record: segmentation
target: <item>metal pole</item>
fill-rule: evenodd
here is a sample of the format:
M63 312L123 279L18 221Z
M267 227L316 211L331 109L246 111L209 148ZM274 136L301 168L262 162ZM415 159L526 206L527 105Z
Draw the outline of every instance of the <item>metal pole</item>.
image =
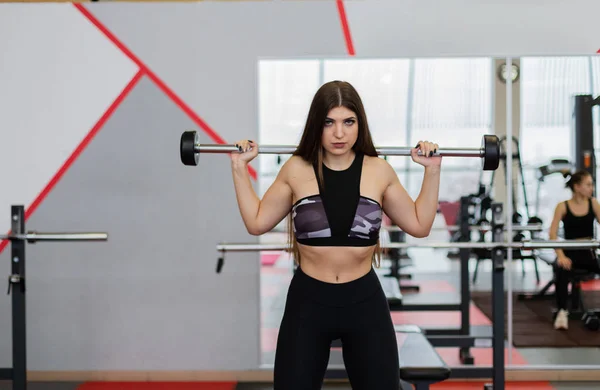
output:
M512 225L513 232L518 231L545 231L543 224L535 223L537 224L519 225ZM433 227L432 230L451 231L458 231L462 228L458 225L447 225L442 227ZM479 225L472 225L467 228L471 231L477 231L492 230L491 226ZM391 232L402 230L397 226L385 226L380 229ZM505 226L505 231L507 228Z
M463 248L459 250L460 264L460 286L461 294L460 306L461 318L460 335L467 336L470 334L470 303L471 299L469 273L469 263L471 252L468 248ZM470 219L471 215L470 211L471 201L469 196L462 196L460 200L460 216L459 225L461 230L460 243L470 241ZM475 363L469 347L464 347L459 350L459 355L461 363L471 365Z
M512 78L512 57L506 58L506 64L508 75L506 79L506 151L506 177L507 181L506 208L507 239L510 243L513 238L512 215L517 210L513 210L513 141L513 130L512 121L513 123L512 98L513 85ZM512 290L512 272L513 268L512 257L512 250L507 250L507 256L506 260L509 268L507 284L507 309L508 317L507 324L508 328L507 332L508 336L508 364L512 364L512 335L513 331L512 324L513 319ZM505 389L502 385L499 389Z
M109 238L107 233L94 233L90 232L86 233L69 233L55 232L51 233L41 232L35 232L31 231L31 232L21 234L19 233L15 233L7 235L0 235L0 239L8 239L14 241L25 240L31 243L39 241L105 241Z
M492 250L497 248L504 249L508 248L517 249L554 249L558 248L567 249L582 249L597 248L600 246L597 240L542 240L538 241L533 241L511 242L506 241L498 242L435 242L409 243L388 243L382 246L383 249L399 248L455 248L459 249L463 248L474 249L488 249ZM243 252L266 251L290 250L289 246L280 243L274 244L227 244L217 244L216 250L220 252Z
M493 389L498 390L505 390L504 351L504 329L505 325L504 318L504 250L497 248L492 251L493 268L492 279L492 299L493 347ZM493 203L492 208L493 240L499 242L503 241L504 228L503 230L504 221L503 208L501 203ZM511 253L511 248L506 251Z
M12 294L12 324L13 390L26 390L27 386L27 381L26 374L27 370L26 345L26 315L25 282L26 273L25 264L25 248L26 242L22 240L11 241L11 260L12 270L10 278L9 287ZM16 234L25 234L25 213L24 206L11 206L11 231Z

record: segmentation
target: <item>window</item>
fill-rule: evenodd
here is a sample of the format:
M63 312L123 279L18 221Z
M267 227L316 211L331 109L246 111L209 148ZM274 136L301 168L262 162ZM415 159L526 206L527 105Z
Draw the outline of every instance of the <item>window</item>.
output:
M407 109L409 78L409 60L399 59L380 59L370 60L361 59L357 60L324 60L324 82L335 80L342 80L351 83L357 90L364 104L370 128L375 146L404 146L407 141ZM397 157L389 156L388 161L397 169L404 168L406 164L406 157Z
M320 60L267 60L259 62L259 144L298 145L306 118L314 94L320 85ZM259 155L258 159L260 170L259 192L261 197L273 182L281 166L276 155ZM281 155L280 161L286 161L290 155Z
M293 61L285 60L264 61L260 63L260 142L268 144L298 144L312 97L319 87L325 82L337 79L350 82L359 92L366 110L375 146L413 146L419 140L432 140L445 147L481 147L481 137L492 132L492 58L451 58L447 59L334 59ZM480 181L486 184L490 182L482 176L481 159L448 158L444 161L439 200L455 201L464 195L477 192ZM421 187L423 169L404 156L388 156L388 160L396 170L402 182L412 197L417 197ZM261 174L260 187L262 194L272 182L280 167L277 162L277 156L259 155ZM282 162L290 156L281 156Z
M431 140L446 147L481 147L481 139L483 135L492 133L492 62L490 58L459 58L457 59L416 59L414 65L414 94L411 113L411 129L409 142L412 146L420 140ZM477 192L482 168L480 159L462 159L449 157L444 160L442 177L440 181L440 200L457 201L461 196ZM423 169L411 164L408 185L411 196L416 197L420 191Z

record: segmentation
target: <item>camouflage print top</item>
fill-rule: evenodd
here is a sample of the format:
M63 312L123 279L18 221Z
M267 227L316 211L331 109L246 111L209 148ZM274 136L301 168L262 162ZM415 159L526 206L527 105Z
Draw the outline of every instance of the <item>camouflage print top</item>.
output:
M301 244L317 246L369 246L377 243L382 220L382 208L378 201L360 195L360 179L362 168L363 155L357 153L355 160L347 170L341 171L335 171L328 169L324 164L324 190L320 186L320 194L311 195L298 200L292 207L293 228L296 239Z

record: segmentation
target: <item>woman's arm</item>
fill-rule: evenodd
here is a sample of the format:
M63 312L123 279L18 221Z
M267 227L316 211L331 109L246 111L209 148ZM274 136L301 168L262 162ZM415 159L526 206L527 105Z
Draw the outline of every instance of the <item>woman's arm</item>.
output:
M384 176L389 182L383 196L383 205L384 211L394 223L408 234L420 238L429 236L438 208L441 161L441 156L431 157L439 149L437 144L429 142L419 141L416 147L411 150L411 156L413 161L425 167L421 190L417 198L414 202L401 184L394 169L384 159ZM420 149L422 155L417 155Z
M560 222L562 219L566 211L566 209L563 202L560 202L555 208L553 218L549 230L549 240L557 240L558 236L558 231ZM554 248L557 255L557 258L561 259L566 257L562 249L558 248Z
M439 195L440 170L440 166L426 166L420 193L414 202L400 182L396 173L386 160L382 160L383 168L383 176L388 183L387 187L383 195L383 206L385 214L401 229L413 237L422 238L429 235L437 212Z
M597 199L593 197L592 200L592 204L594 213L598 222L600 222L600 205L597 200Z
M290 211L292 204L292 191L288 181L290 166L290 159L282 166L275 180L266 192L261 200L257 195L252 186L248 170L248 163L253 158L252 155L242 157L245 153L232 157L232 174L236 196L240 213L248 233L255 235L260 235L268 232L274 228ZM258 154L251 151L246 153ZM256 148L253 144L254 152L256 152Z

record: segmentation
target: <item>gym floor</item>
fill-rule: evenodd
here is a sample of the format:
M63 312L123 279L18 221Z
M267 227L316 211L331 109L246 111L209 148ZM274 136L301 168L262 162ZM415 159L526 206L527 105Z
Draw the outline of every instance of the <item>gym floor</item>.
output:
M292 276L291 263L287 255L265 253L263 257L263 264L261 278L262 300L262 334L263 364L273 364L277 330L285 303L285 296L289 282ZM407 250L413 265L402 271L411 273L413 278L406 283L419 284L422 292L456 293L458 302L460 287L460 262L456 259L448 259L446 249L415 248ZM587 365L600 363L600 343L598 347L538 348L512 348L512 365ZM511 272L512 291L526 292L539 290L552 276L551 268L542 261L538 261L541 281L539 286L536 282L533 262L528 260L523 263L515 260ZM460 313L444 312L396 312L392 316L395 324L415 324L421 326L438 326L455 327L460 325ZM507 385L507 389L600 389L600 383L562 383L540 383L538 388L532 383ZM476 284L471 283L471 291L491 292L491 261L480 262ZM471 303L471 324L477 332L491 333L491 320L477 306ZM490 348L472 348L472 353L475 359L475 364L490 365L492 358ZM460 365L457 348L437 348L438 352L449 365L455 366ZM468 389L473 384L450 382L432 388L457 389ZM448 233L443 230L433 232L428 239L434 241L448 241ZM273 234L263 238L262 242L274 242L285 240L285 236ZM600 289L600 281L589 283L587 289ZM472 281L476 260L472 259L470 265L470 280ZM443 228L443 218L436 218L436 226ZM570 327L582 327L581 323L571 320ZM264 387L237 387L247 389L269 389ZM508 282L508 268L506 269L505 288ZM343 389L351 389L343 386L330 388ZM548 326L553 326L549 320ZM479 385L473 388L483 388ZM548 300L549 304L554 300Z

